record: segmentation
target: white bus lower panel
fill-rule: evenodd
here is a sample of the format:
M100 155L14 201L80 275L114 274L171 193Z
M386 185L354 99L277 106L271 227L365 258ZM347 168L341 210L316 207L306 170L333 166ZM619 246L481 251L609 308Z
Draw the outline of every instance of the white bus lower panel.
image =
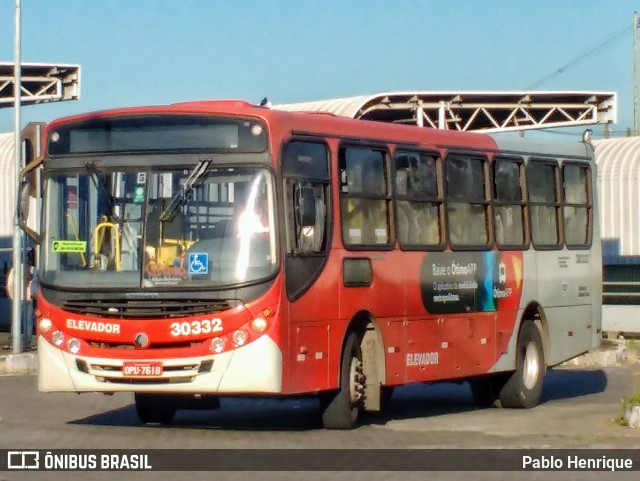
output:
M276 394L281 392L282 384L282 352L274 341L266 335L247 345L221 354L203 357L168 359L148 359L148 361L161 361L163 369L160 377L124 377L123 372L123 361L109 358L93 358L70 354L55 347L40 336L38 340L38 378L39 390L43 392L153 392L243 394Z

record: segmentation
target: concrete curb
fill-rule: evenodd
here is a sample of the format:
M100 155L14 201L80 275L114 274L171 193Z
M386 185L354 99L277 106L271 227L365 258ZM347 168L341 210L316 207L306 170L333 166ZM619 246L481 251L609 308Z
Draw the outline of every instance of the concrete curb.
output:
M563 364L564 366L601 367L608 367L626 364L633 364L637 363L639 359L638 352L633 349L629 349L624 342L618 342L611 346L605 346L568 361Z
M26 352L23 353L0 355L0 373L13 374L22 374L35 373L37 369L38 360L36 352Z

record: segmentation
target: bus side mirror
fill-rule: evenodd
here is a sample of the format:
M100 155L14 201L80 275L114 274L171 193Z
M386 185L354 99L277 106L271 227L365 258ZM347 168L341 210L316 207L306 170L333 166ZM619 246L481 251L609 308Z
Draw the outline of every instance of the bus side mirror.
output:
M17 211L18 221L19 226L34 243L38 244L42 241L37 220L37 214L36 210L38 195L37 179L39 173L37 169L42 164L42 157L34 161L24 169L20 174Z
M296 210L295 208L296 216L296 222L299 227L314 227L316 220L316 214L315 193L313 187L300 187L297 189Z

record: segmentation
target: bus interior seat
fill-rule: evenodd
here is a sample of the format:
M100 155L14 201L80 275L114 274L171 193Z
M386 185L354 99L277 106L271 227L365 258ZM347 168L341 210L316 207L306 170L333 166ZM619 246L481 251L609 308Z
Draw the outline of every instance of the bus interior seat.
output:
M511 244L517 233L514 229L512 206L500 206L496 208L494 219L496 241L501 244Z
M466 211L467 205L462 203L450 203L448 207L448 225L449 237L452 244L462 245L469 244L468 239L469 229L467 228L468 222L468 216Z
M556 244L558 240L557 235L557 228L555 216L555 207L537 205L532 207L532 231L534 243L542 244Z
M418 215L419 235L419 240L420 244L431 245L436 245L440 243L439 222L436 209L434 216L434 209L430 206L424 206L424 208L420 210Z
M408 203L400 200L397 204L398 208L397 211L398 233L399 238L401 243L406 244L411 244L415 243L411 231L411 222L412 217L411 208Z
M573 207L564 207L565 236L567 243L574 244L584 244L587 240L587 230L588 224L587 220L586 209Z
M373 200L367 200L368 205L367 214L365 217L364 239L366 244L385 244L389 241L389 237L386 210L386 205L385 201Z

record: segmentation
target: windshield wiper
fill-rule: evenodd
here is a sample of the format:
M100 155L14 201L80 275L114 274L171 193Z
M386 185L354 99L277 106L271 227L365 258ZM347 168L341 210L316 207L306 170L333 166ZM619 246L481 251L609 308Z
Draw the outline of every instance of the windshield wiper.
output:
M213 159L201 159L191 172L179 191L174 196L169 203L169 204L162 212L159 218L160 222L166 222L171 220L174 216L179 207L181 207L184 203L190 199L193 189L199 185L208 171Z
M93 184L97 190L101 190L105 194L109 208L110 213L112 218L117 221L119 220L115 213L116 202L114 197L111 192L111 189L107 181L104 173L97 166L95 161L90 162L86 162L85 167L90 176Z

